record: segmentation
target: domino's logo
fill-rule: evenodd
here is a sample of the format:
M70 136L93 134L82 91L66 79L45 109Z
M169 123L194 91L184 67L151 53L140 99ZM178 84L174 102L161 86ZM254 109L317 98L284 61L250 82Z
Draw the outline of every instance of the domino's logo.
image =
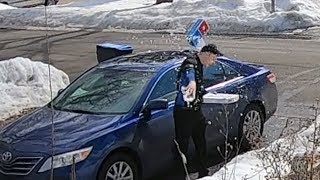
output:
M190 29L187 34L187 40L189 44L197 49L201 49L205 44L204 38L210 30L210 27L208 23L203 19L198 19L195 23Z

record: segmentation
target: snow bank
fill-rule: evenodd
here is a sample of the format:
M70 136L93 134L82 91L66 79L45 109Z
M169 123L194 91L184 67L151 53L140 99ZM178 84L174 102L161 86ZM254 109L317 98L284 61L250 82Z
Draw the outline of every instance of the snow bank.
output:
M85 0L73 0L75 1L71 1L67 6L72 7L86 7L95 6L95 8L99 7L99 6L104 8L104 10L121 10L131 8L138 8L154 4L157 1L155 0L89 0L91 1ZM71 0L66 0L69 1Z
M10 6L9 6L5 4L0 3L0 10L12 9L16 9L14 7Z
M308 128L301 130L295 135L277 140L267 147L259 150L251 151L236 157L227 164L226 167L221 169L216 173L213 176L202 178L202 180L230 179L241 180L245 179L256 180L261 180L266 179L267 174L269 176L274 172L272 167L266 168L271 164L265 159L276 159L273 161L277 161L276 166L281 174L282 177L287 176L292 170L291 163L287 160L291 160L295 157L303 157L305 153L308 154L312 153L314 140L315 124L317 128L315 139L318 141L320 140L320 115L312 126ZM320 147L315 147L316 154L320 154ZM265 154L262 156L260 155ZM293 164L297 165L296 163Z
M305 28L318 25L320 24L320 1L316 0L285 0L277 1L276 13L270 14L270 0L174 0L174 3L165 3L157 5L152 5L156 0L104 0L100 1L96 0L90 1L80 0L65 5L49 7L49 26L57 28L89 28L110 29L153 30L185 32L188 26L198 18L205 18L210 24L212 28L212 32L221 33L282 32L280 31L293 30L299 28ZM38 8L6 10L0 12L0 26L17 26L21 27L30 26L39 26L44 27L44 8Z
M29 59L18 57L13 59L2 61L0 61L0 102L1 106L0 111L0 122L23 109L33 107L38 107L44 105L50 101L50 93L48 71L48 65L41 62L34 62ZM51 77L52 81L53 97L56 95L59 89L64 88L69 84L69 79L67 75L62 71L55 68L51 65Z

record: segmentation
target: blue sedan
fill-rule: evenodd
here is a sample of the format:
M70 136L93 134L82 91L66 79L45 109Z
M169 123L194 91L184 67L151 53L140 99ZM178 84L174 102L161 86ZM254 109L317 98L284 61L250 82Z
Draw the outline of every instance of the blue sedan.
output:
M185 51L158 51L117 57L100 63L86 72L61 92L57 96L51 103L23 117L0 131L0 180L32 180L49 179L52 172L54 179L65 180L75 177L79 180L117 180L124 179L132 180L145 179L167 170L172 166L176 156L176 148L174 142L174 123L172 114L176 93L176 79L178 67L186 57ZM220 56L214 66L204 69L204 81L208 92L217 93L238 94L240 98L237 102L225 104L203 104L203 112L209 123L206 130L208 153L216 151L217 146L223 145L227 136L229 143L237 143L246 149L263 131L263 124L275 113L277 106L277 91L274 74L264 67L246 63Z

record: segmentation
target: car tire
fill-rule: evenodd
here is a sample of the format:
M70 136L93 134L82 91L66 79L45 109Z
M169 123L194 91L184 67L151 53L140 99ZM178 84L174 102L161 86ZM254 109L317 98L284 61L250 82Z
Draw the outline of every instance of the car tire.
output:
M116 153L107 158L107 159L103 164L99 172L98 176L98 180L117 180L121 178L126 177L130 180L139 180L139 174L138 167L136 163L131 157L124 153ZM121 170L122 174L118 172Z
M263 131L265 119L265 116L262 110L258 105L254 104L249 104L245 109L240 119L239 132L238 138L240 145L241 149L245 151L253 149L260 147L261 139Z

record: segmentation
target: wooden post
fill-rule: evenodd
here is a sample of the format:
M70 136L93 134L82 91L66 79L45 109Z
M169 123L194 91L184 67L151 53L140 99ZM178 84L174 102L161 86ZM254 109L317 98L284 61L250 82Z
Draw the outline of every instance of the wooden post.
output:
M271 0L271 13L274 13L275 11L275 1L277 0Z

